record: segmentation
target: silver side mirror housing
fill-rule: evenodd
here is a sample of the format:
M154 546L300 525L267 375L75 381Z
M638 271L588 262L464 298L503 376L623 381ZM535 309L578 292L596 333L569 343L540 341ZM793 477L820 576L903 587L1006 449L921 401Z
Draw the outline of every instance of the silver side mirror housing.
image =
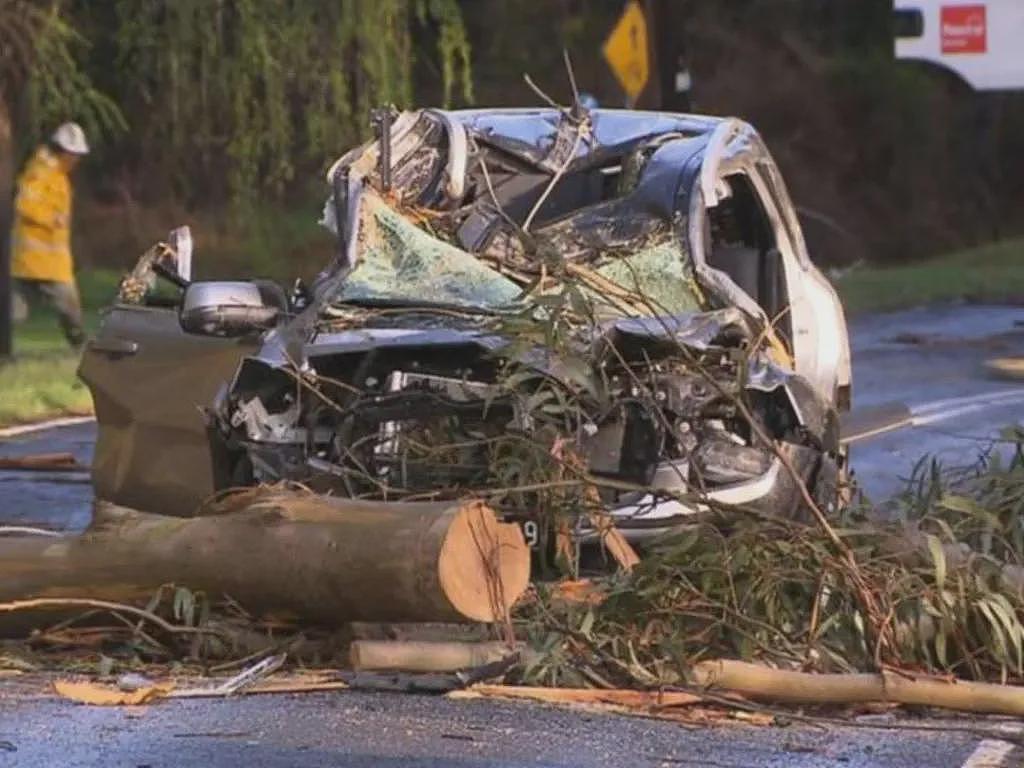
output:
M232 337L261 332L274 326L281 311L281 307L268 305L259 286L251 282L219 281L192 282L185 290L180 311L180 325L188 333L220 337Z

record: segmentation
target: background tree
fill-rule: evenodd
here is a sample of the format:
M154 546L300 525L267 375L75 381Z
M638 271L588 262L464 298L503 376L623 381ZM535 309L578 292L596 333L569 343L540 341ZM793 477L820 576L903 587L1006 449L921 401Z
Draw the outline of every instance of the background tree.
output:
M621 106L623 96L600 54L601 44L623 7L624 0L86 0L0 0L0 14L21 14L2 31L5 108L16 113L15 145L27 149L58 118L71 114L107 132L80 178L80 210L89 221L76 228L76 254L83 263L119 267L170 226L186 219L196 222L205 252L217 251L220 274L288 261L284 270L294 275L297 261L323 258L311 242L324 165L368 133L367 111L385 101L403 105L470 104L470 42L473 49L472 84L482 105L531 105L538 99L521 81L526 71L563 104L570 96L560 52L568 47L581 85L605 106ZM793 191L816 258L827 263L904 259L1024 232L1024 180L1015 170L1024 151L1024 95L978 94L942 71L893 60L891 0L672 0L672 20L689 60L694 111L743 116L763 132ZM107 94L127 118L128 130L117 133L119 122L98 93ZM655 82L639 104L660 107ZM34 57L36 70L26 87L24 62ZM11 70L22 87L11 101ZM30 39L54 52L40 57ZM239 245L239 230L258 241ZM242 216L225 218L225 203ZM216 227L233 228L217 241Z
M440 65L439 90L447 97L469 98L469 46L456 0L337 0L328 3L297 0L114 0L100 9L88 0L80 0L72 5L73 14L94 44L94 70L100 83L131 118L131 131L106 150L107 163L129 169L135 193L151 198L172 195L192 205L218 204L226 199L246 204L259 196L281 196L298 173L318 169L368 130L368 110L385 102L405 106L413 104L414 32L434 37L434 54Z
M16 150L21 118L27 114L36 124L35 135L43 123L76 118L93 128L108 128L123 125L123 120L116 106L93 87L87 73L81 69L76 58L76 49L85 43L64 20L59 3L42 3L29 0L0 0L0 358L11 353L10 306L10 259L8 234L11 224L13 185L17 162Z

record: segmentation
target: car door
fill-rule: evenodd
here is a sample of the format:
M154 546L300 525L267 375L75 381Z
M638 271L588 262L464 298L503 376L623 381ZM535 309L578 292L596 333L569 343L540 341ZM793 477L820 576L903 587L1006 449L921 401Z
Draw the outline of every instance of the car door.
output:
M842 410L849 407L850 383L850 353L845 321L840 301L832 286L808 258L800 226L778 170L756 135L749 131L740 135L745 141L724 159L704 160L699 187L691 197L688 230L690 248L697 274L743 310L767 318L792 350L792 367L826 399ZM705 183L708 179L715 188L713 199Z
M847 327L841 301L831 283L810 260L795 208L783 182L781 173L766 151L749 171L770 220L782 259L791 321L793 349L797 373L803 376L840 410L848 410L850 406L851 382L851 362Z
M107 310L96 338L87 343L78 373L92 393L98 425L98 436L93 467L93 479L96 497L142 510L170 515L190 515L214 489L213 470L203 408L210 405L221 386L232 378L242 358L256 350L256 338L225 338L185 333L180 326L176 307L117 304Z

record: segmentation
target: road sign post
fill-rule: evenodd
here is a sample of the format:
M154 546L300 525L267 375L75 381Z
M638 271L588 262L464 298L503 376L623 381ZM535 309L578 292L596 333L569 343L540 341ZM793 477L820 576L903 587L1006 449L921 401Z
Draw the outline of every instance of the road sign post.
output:
M671 112L687 113L692 111L691 89L692 83L685 37L686 19L691 12L692 4L689 0L646 0L648 22L652 35L652 46L655 92L658 96L658 108Z
M650 58L647 20L643 9L638 0L629 0L620 18L604 43L603 54L605 59L627 96L627 106L632 107L647 84L650 74Z
M10 148L10 137L4 115L0 112L0 361L11 356L13 352L12 307L12 294L10 236L14 211L14 194L12 153L4 150Z
M0 361L10 356L13 351L12 313L12 284L10 268L10 235L12 206L8 195L2 195L0 199Z

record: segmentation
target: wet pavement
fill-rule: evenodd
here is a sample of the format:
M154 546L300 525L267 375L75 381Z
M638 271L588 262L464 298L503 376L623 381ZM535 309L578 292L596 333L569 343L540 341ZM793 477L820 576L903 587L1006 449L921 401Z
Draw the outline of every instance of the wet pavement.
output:
M0 475L0 525L24 525L63 530L83 530L91 519L92 488L87 472L75 472L2 471ZM67 452L74 455L79 463L87 466L91 464L96 433L96 423L88 423L69 427L26 434L12 438L0 439L0 456L15 457L34 454Z
M857 409L897 401L910 406L915 426L852 445L852 462L859 481L874 500L882 500L901 489L918 461L926 454L947 467L967 466L1000 444L994 442L1003 428L1024 422L1024 383L1002 380L987 373L984 361L1001 356L1024 356L1024 316L1024 309L1017 307L953 306L875 315L855 320L850 327L854 361L854 402Z
M0 698L0 744L8 740L17 752L0 752L0 767L49 768L56 766L170 768L180 766L283 768L295 766L334 766L352 768L505 768L532 766L591 768L706 766L710 768L943 768L968 765L983 737L963 730L972 726L970 720L928 721L882 717L860 719L860 727L796 724L755 727L738 723L699 727L607 714L588 714L513 702L456 701L425 696L342 692L333 694L261 696L225 701L173 701L142 707L113 709L79 706L51 700L19 701ZM871 724L889 724L901 730L880 730Z
M861 720L858 726L824 727L795 721L763 729L736 724L700 728L612 715L579 713L520 704L350 692L218 700L170 701L147 707L112 709L82 707L44 697L23 697L0 681L0 767L116 766L164 768L174 766L381 766L385 768L510 768L514 766L704 766L728 768L816 768L830 766L897 768L1024 766L1024 752L997 738L958 730L973 725L967 718L927 723L907 717ZM1019 308L953 307L871 316L851 323L855 371L855 401L859 407L899 401L911 406L915 426L858 443L852 452L860 481L876 499L895 492L923 453L932 453L948 464L966 464L988 447L1004 426L1021 421L1024 387L988 377L983 361L994 356L1024 355L1024 310ZM91 490L84 476L46 473L0 472L0 522L80 531L89 521ZM95 426L90 424L0 441L0 456L70 450L83 463L90 462ZM895 725L894 731L867 727L881 723ZM925 724L930 730L907 729Z

